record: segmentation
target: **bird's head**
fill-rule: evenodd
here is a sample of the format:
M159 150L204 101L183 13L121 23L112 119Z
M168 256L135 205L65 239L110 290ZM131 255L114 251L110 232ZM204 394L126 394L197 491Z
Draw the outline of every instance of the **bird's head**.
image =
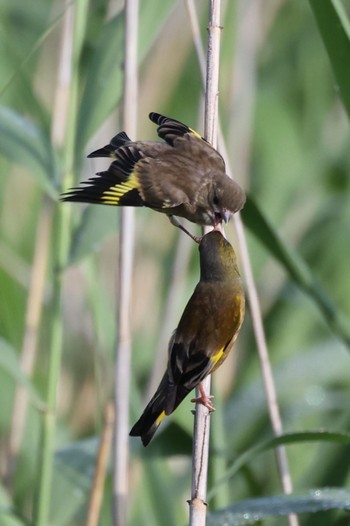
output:
M237 276L238 274L236 254L232 246L219 231L213 230L202 237L199 247L200 255L201 280L224 280L233 276L231 275Z
M211 223L214 227L223 222L228 223L231 215L241 209L244 205L246 198L244 191L239 185L225 174L216 174L211 178L211 182L209 186L208 196L209 206L208 215Z

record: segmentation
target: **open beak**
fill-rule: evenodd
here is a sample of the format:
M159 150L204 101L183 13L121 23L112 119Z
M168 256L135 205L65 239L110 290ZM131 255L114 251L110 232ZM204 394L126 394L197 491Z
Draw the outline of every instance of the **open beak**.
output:
M220 223L225 222L223 223L228 223L230 219L231 215L231 212L226 209L223 209L215 211L214 217L213 226L215 226Z

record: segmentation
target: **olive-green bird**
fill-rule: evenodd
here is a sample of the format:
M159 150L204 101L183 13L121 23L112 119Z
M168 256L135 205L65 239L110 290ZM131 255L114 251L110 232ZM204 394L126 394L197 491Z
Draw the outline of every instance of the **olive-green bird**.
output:
M151 121L158 125L157 134L166 142L154 141L132 141L123 131L119 133L104 147L92 153L87 157L109 157L113 160L107 171L100 172L85 182L63 194L61 200L121 206L145 206L171 216L179 216L199 225L216 225L223 221L227 222L232 214L241 209L245 202L245 193L238 184L225 174L225 162L220 154L202 137L195 131L176 120L154 113L149 114Z
M169 343L169 357L166 371L156 392L140 418L130 431L130 436L140 436L144 447L149 443L164 417L171 414L194 387L200 387L201 396L193 401L202 403L211 410L215 409L201 387L200 382L222 364L233 346L244 318L245 306L244 292L237 265L235 253L232 247L219 231L213 230L202 237L199 247L200 255L200 279L184 311L177 328L174 332Z

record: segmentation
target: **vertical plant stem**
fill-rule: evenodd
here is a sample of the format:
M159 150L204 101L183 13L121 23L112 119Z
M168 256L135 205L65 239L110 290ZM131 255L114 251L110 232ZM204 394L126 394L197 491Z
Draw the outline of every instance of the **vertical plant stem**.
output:
M243 271L246 279L246 284L251 312L253 326L261 368L269 415L272 429L275 435L277 436L283 433L283 429L272 371L271 364L269 358L259 301L253 276L250 261L246 238L240 215L239 213L234 215L234 221L239 243L241 254ZM192 0L186 0L187 7L200 68L203 75L205 57L203 47L200 38L198 19L194 5ZM283 491L287 494L291 493L293 489L285 447L279 446L276 451L277 465ZM219 129L219 148L225 160L227 173L232 177L232 171L229 165L229 158L226 146L220 128ZM292 514L287 517L290 526L298 526L298 520L296 515ZM247 167L242 161L241 166L245 166L242 172L247 172ZM247 163L248 155L245 154L245 159ZM250 119L250 113L245 117ZM250 143L246 137L246 143ZM250 109L250 105L246 106Z
M205 526L206 520L206 503L207 477L209 452L210 415L208 409L200 404L196 404L196 408L194 424L193 454L192 461L192 487L190 505L190 526ZM208 32L207 67L206 80L205 105L205 115L204 136L215 148L217 140L218 85L219 79L220 47L221 26L220 25L221 0L210 0L209 4L210 6ZM210 387L211 379L209 375L202 384L204 391L208 396L210 393Z
M103 498L103 492L107 469L107 464L112 441L115 416L114 415L114 407L111 402L108 402L105 410L103 431L100 441L95 470L94 479L91 491L87 516L86 526L98 526L101 506Z
M206 80L205 105L205 117L204 130L205 138L215 147L217 146L218 118L219 71L220 55L220 40L222 27L220 25L221 0L210 0L210 7L208 31L207 67Z
M259 300L250 263L249 254L246 239L240 214L236 214L234 219L237 234L239 242L248 295L253 328L257 345L259 352L259 357L266 397L267 398L269 415L272 428L275 435L278 436L283 433L283 427L277 397L271 364L269 358L262 318ZM292 493L293 488L288 464L288 460L285 447L279 446L276 450L276 454L278 469L284 493L288 494ZM288 521L290 526L298 526L298 517L294 514L289 514Z
M264 33L261 21L261 5L259 0L252 0L248 3L242 0L237 3L238 17L237 43L235 49L234 72L232 90L234 97L232 103L232 113L236 115L238 120L232 124L234 142L232 146L236 169L239 181L248 180L252 123L252 116L255 92L256 55ZM272 369L269 357L259 300L251 266L246 238L240 213L234 215L234 223L237 235L246 285L252 322L258 353L271 426L274 434L279 437L283 432L283 427ZM290 494L293 489L285 446L279 446L276 450L277 467L284 494ZM220 149L226 161L226 171L232 178L232 172L228 161L229 157L224 140L221 136ZM298 526L298 517L294 514L289 514L288 521L290 526ZM265 15L265 25L275 13L269 12L268 18Z
M57 233L55 251L55 268L53 294L53 315L47 386L47 409L43 416L42 444L39 472L38 495L35 513L35 526L48 526L50 522L49 517L54 456L56 417L57 395L61 363L63 331L61 320L62 288L62 271L66 263L69 243L70 206L58 206L55 227ZM52 142L57 147L63 147L63 188L71 186L73 177L77 98L78 72L78 59L80 54L87 14L87 0L81 0L74 5L68 0L65 5L66 11L63 20L63 27L56 95L52 125Z
M114 526L125 526L127 515L128 483L129 439L128 433L129 429L130 370L131 364L131 331L130 320L133 258L134 234L134 212L132 208L121 208L119 255L118 288L119 294L117 320L118 327L117 352L115 370L115 426L113 452L114 461L113 492L113 505L114 511L113 522ZM137 97L137 72L138 16L138 0L125 0L125 57L123 115L123 128L132 137L136 137Z
M21 355L21 369L29 378L32 374L35 365L37 350L38 335L41 318L46 274L52 230L54 203L50 198L44 196L38 222L31 276L30 280L26 313L24 334ZM28 401L27 391L22 385L18 385L15 391L11 426L9 435L6 472L6 481L9 487L16 468L16 462L21 446L27 413ZM65 112L67 97L67 87L65 79L67 71L66 64L67 52L69 55L69 49L66 44L61 51L60 72L55 95L55 101L52 119L52 128L51 133L52 143L59 148L63 146L65 123ZM62 15L60 14L30 52L27 58L38 49ZM63 45L68 40L62 38Z
M60 277L56 273L54 279L54 289L53 320L52 327L47 390L47 409L43 416L42 442L40 464L39 482L35 523L39 526L46 526L49 522L49 510L51 494L52 472L55 426L56 392L61 358L62 336L60 321L61 302L60 285ZM60 58L54 111L52 123L52 140L56 147L62 147L64 140L64 135L68 110L68 93L71 77L72 37L73 15L73 7L68 7L64 16L61 40ZM57 241L56 263L58 268L62 262L62 212L58 214L60 220ZM60 111L57 110L60 104Z
M24 374L29 377L31 376L35 365L38 337L44 296L46 272L47 268L51 235L53 214L53 204L51 200L45 197L43 202L38 221L31 277L30 281L26 313L24 333L21 356L21 368ZM13 476L15 475L17 457L21 448L24 428L26 420L28 401L28 393L26 388L22 385L17 385L14 398L11 427L9 436L6 473L6 481L8 486L11 486Z

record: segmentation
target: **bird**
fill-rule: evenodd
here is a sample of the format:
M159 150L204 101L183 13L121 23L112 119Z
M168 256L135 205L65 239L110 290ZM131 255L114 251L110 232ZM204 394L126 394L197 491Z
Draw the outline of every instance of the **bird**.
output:
M213 230L203 236L199 245L200 261L200 280L186 306L176 329L171 336L168 348L168 361L166 369L158 388L139 419L131 429L130 436L140 436L144 446L148 445L164 417L170 415L195 387L199 387L200 396L191 401L204 404L210 411L215 410L210 398L205 394L201 384L205 377L215 371L227 357L235 342L244 318L245 308L245 298L234 249L218 230Z
M103 157L113 159L107 171L99 172L78 186L60 195L61 201L70 201L102 204L116 206L147 207L167 215L174 224L181 227L175 216L181 217L199 225L215 226L219 223L228 222L232 214L240 210L244 205L246 197L242 188L225 173L225 163L221 155L197 132L181 122L152 111L149 115L150 120L157 125L157 134L164 141L132 141L123 130L112 138L109 144L89 154L88 158Z

